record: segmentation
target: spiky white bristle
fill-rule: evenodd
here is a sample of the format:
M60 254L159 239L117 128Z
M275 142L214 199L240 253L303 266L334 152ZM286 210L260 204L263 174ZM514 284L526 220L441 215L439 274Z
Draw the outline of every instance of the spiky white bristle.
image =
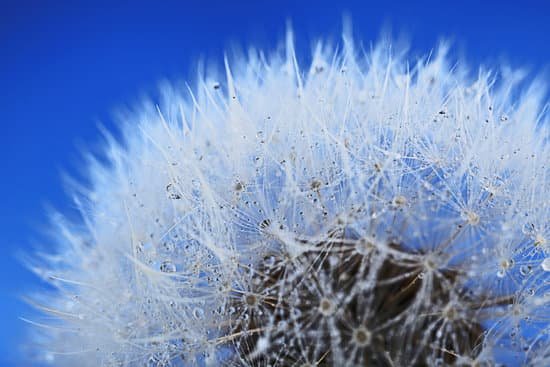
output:
M464 67L449 64L445 44L429 57L414 60L382 43L365 52L346 35L339 50L319 43L307 68L298 63L290 33L285 50L266 58L262 53L250 53L249 59L226 63L225 82L207 75L193 90L167 89L160 107L149 103L123 124L124 144L109 139L106 148L108 164L89 162L90 187L76 191L75 199L84 220L72 224L58 217L56 230L59 252L46 258L40 272L56 289L42 292L34 302L47 317L30 321L37 326L40 356L58 366L316 365L388 365L453 363L457 365L492 364L504 359L524 363L548 359L549 336L550 292L550 150L544 83L536 82L520 91L522 73L479 72L474 79Z

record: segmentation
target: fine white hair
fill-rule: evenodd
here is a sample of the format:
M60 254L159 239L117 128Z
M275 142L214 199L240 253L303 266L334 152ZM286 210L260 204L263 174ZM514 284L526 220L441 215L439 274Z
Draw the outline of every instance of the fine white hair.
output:
M164 87L161 103L147 102L123 121L121 143L106 133L105 159L88 158L89 185L74 186L74 200L83 218L76 223L56 214L53 219L57 249L31 265L53 288L34 295L31 301L45 316L28 320L36 330L36 350L40 358L57 366L130 366L257 365L290 365L285 349L298 349L295 363L365 364L369 357L361 349L385 335L403 339L402 351L387 350L387 364L416 363L496 363L505 359L533 365L548 364L550 299L550 160L546 84L538 79L526 84L523 72L505 70L497 73L481 69L474 74L460 63L451 63L445 42L427 56L414 59L383 41L365 51L346 32L338 48L318 42L307 67L298 62L290 30L283 49L268 56L253 50L246 58L224 62L226 77L202 76L194 88ZM382 287L380 275L388 259L404 273L382 281L386 284L414 275L415 293L405 311L395 313L389 321L354 326L346 317L346 302L359 303L366 316L379 312L367 295ZM312 283L310 273L316 277L307 296L325 303L310 312L321 332L298 316L284 321L282 308L301 296L286 288ZM284 263L284 276L271 279L263 318L245 311L257 300L240 296L268 292L258 284L271 258ZM368 256L368 260L344 292L326 279L349 256ZM468 352L461 353L457 320L484 328L483 335ZM330 259L317 268L309 253L320 250ZM423 333L407 331L430 314ZM342 233L338 249L333 244L334 233ZM445 301L434 298L446 286ZM351 324L348 345L343 325ZM317 349L300 341L317 341ZM256 316L254 323L243 320Z

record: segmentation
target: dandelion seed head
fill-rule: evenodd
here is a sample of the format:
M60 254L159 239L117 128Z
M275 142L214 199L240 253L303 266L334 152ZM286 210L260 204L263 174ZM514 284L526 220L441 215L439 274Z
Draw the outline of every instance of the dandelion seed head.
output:
M297 60L290 31L283 51L269 56L251 51L247 59L225 62L225 78L209 74L191 88L164 87L162 103L145 105L123 121L124 143L107 137L106 152L108 165L89 160L90 187L76 189L75 198L83 223L70 223L59 216L54 223L58 254L44 256L39 274L48 274L53 291L38 294L35 305L49 318L36 321L38 350L43 361L62 366L170 366L405 365L494 365L505 358L529 365L548 360L548 333L550 252L547 239L550 234L548 115L541 81L526 87L515 77L480 71L475 78L464 66L451 64L446 43L428 57L416 59L381 42L366 53L346 33L339 49L319 41L307 66Z

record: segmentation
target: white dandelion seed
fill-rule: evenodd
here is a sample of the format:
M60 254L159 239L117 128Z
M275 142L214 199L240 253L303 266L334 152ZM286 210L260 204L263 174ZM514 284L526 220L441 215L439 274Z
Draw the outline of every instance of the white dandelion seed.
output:
M489 365L509 361L531 365L548 360L550 314L550 252L548 245L550 230L548 116L543 82L534 83L521 95L518 73L493 74L482 70L475 79L467 71L449 64L446 45L429 57L413 61L382 43L365 53L345 33L341 49L319 43L307 68L297 62L290 31L284 51L268 57L251 51L249 59L225 64L225 80L204 76L193 90L166 89L162 105L148 105L123 123L124 145L108 137L106 165L91 159L89 165L90 187L76 189L75 201L84 219L78 225L56 217L57 254L44 256L44 265L35 268L55 289L41 292L32 302L46 317L30 321L37 330L37 349L42 359L57 366L236 366L377 365L382 366Z

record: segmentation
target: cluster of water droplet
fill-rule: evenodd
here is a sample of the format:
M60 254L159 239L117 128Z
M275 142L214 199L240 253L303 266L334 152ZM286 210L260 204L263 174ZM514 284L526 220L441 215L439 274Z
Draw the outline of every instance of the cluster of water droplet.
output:
M505 76L495 85L487 72L474 79L465 71L448 67L445 46L431 58L411 64L382 44L360 58L349 37L344 37L342 52L318 44L309 71L300 71L290 37L283 55L276 54L267 61L260 53L237 65L235 78L226 62L226 83L202 80L188 97L168 88L161 106L148 106L125 122L125 146L111 141L107 152L108 166L90 163L91 187L76 194L84 226L59 221L60 256L47 257L47 270L39 270L57 291L40 295L36 305L50 317L32 322L43 327L39 349L54 365L110 366L403 365L490 365L504 361L534 365L548 360L548 316L550 312L550 205L548 132L536 87L517 98L515 76Z

